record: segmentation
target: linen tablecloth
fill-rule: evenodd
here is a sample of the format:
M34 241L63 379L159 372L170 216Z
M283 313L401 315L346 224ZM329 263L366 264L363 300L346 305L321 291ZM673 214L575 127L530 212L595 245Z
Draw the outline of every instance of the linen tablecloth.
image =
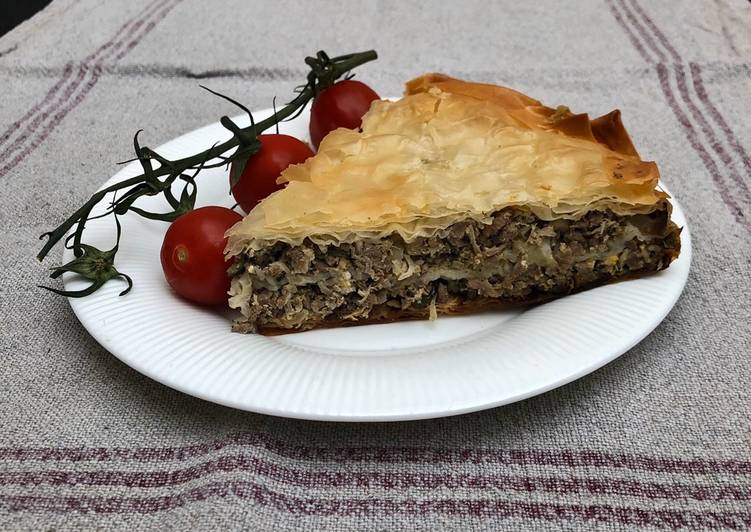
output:
M0 530L154 529L389 530L716 528L751 528L751 296L751 4L740 0L665 2L643 0L410 2L385 0L353 2L150 0L105 3L92 0L54 0L50 6L0 39L0 269L2 319L0 371ZM694 258L686 291L663 323L645 340L611 364L567 386L513 405L459 417L406 423L342 424L288 420L238 411L187 396L141 376L102 349L76 320L66 300L35 288L48 274L35 260L40 235L81 204L131 153L132 133L143 127L143 139L152 147L236 110L197 87L200 81L255 108L269 107L274 94L284 99L306 74L303 58L321 48L334 54L377 48L381 59L358 70L358 76L385 95L400 94L402 82L428 70L508 85L547 102L598 115L619 107L643 158L658 161L664 180L686 211L693 236Z

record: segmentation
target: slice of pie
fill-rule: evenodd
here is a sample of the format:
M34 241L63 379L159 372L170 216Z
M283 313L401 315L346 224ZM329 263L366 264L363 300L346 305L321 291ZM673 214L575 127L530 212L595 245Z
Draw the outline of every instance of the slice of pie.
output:
M639 276L666 268L680 252L680 229L670 221L671 207L666 193L659 189L657 164L641 160L621 122L619 110L590 121L587 114L574 114L565 107L550 108L527 96L504 87L462 81L431 73L409 82L402 100L374 102L359 131L338 128L324 139L317 154L302 164L289 167L280 178L289 185L267 198L229 232L227 254L236 258L232 273L230 306L242 312L234 330L269 334L335 326L434 318L443 314L461 314L522 304L538 303L617 280Z

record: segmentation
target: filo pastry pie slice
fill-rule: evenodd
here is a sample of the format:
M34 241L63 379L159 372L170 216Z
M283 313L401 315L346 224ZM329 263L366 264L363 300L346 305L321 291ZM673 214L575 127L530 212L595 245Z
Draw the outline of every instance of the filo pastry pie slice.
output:
M523 94L504 87L463 81L432 73L407 83L405 96L397 101L374 101L359 130L337 129L324 138L317 154L304 163L289 167L279 179L288 185L264 200L228 232L227 254L234 258L229 305L242 311L233 328L237 331L271 334L323 327L429 318L545 301L623 278L631 278L666 268L680 252L680 229L670 221L671 207L667 194L659 189L657 164L640 159L616 111L591 121L586 114L573 114L565 107L551 108Z

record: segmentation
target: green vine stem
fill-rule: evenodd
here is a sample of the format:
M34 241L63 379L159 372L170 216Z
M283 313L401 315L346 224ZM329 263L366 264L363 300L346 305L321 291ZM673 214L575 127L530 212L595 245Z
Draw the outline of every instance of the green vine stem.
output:
M108 280L118 278L127 280L130 288L130 278L115 269L114 262L117 246L109 251L103 252L83 242L84 230L92 210L110 194L122 192L118 198L112 200L111 207L104 215L120 216L130 211L147 218L171 222L194 207L196 195L195 178L202 169L231 165L230 183L234 184L241 174L249 157L260 150L259 134L283 121L293 119L301 113L307 104L323 90L358 66L377 59L377 53L372 50L330 58L323 50L304 60L310 68L306 83L298 87L295 98L268 118L256 123L248 109L233 99L204 88L243 109L250 117L251 125L242 129L227 116L221 116L220 123L233 134L232 138L194 155L173 161L165 158L150 148L140 145L137 132L134 138L135 159L125 162L139 161L144 171L139 175L119 182L97 192L58 227L41 235L40 239L48 238L37 256L41 262L57 244L65 238L64 245L73 250L75 259L67 264L52 268L51 278L59 277L64 271L73 271L92 281L91 285L85 289L73 292L41 287L69 297L82 297L94 292ZM166 213L150 213L133 205L140 196L154 196L162 193L173 210ZM172 184L179 179L185 183L179 200L171 191ZM120 230L118 222L118 243Z

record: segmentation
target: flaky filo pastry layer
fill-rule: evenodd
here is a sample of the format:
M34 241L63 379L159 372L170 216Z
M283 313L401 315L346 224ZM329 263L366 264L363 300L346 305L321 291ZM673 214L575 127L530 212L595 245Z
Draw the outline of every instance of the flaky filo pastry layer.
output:
M574 114L564 107L553 108L505 87L461 81L439 74L428 74L408 82L404 97L397 101L375 101L364 118L361 131L338 129L325 137L316 155L302 164L290 166L279 179L288 186L265 199L241 222L228 231L228 255L238 255L249 249L259 249L276 241L295 245L307 238L314 242L334 244L397 233L406 241L432 235L462 220L487 221L490 214L515 205L530 209L539 219L577 218L592 210L608 210L621 215L647 214L664 205L667 194L657 187L659 173L655 163L641 160L621 122L618 110L591 121L586 114Z

